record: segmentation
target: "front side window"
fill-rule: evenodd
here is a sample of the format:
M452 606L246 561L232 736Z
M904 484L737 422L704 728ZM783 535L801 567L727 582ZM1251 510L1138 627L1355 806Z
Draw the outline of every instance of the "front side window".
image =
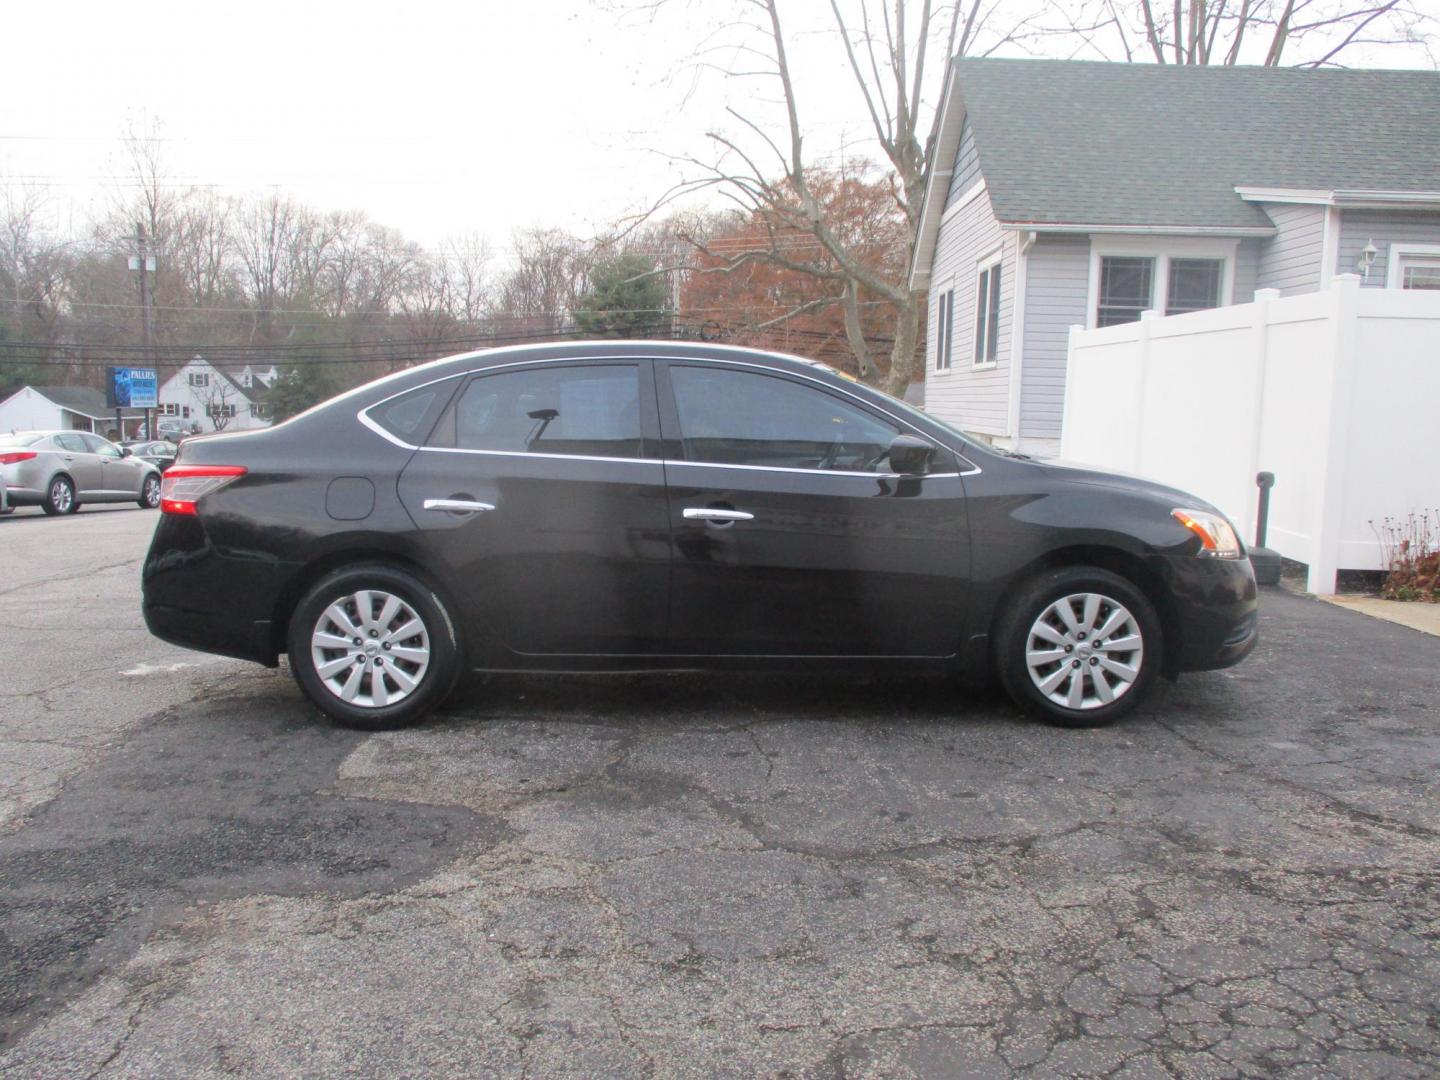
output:
M122 456L121 452L112 444L98 436L86 433L80 436L89 451L107 457L117 458Z
M936 341L936 370L950 370L952 357L951 344L953 329L953 288L938 295Z
M976 365L996 363L998 355L998 338L1000 303L1001 266L998 262L980 270L977 287L977 300L974 348L974 361Z
M1172 258L1169 262L1166 308L1166 314L1178 314L1214 308L1220 306L1224 262L1220 259L1206 259Z
M465 450L631 458L643 457L639 400L639 374L636 365L585 365L570 367L545 367L476 376L442 417L428 445Z
M1149 257L1105 256L1100 259L1100 276L1095 326L1102 327L1138 321L1142 312L1153 307L1153 279L1156 259Z
M776 376L726 369L674 366L670 372L686 461L777 468L877 472L889 471L885 459L899 428L829 393Z

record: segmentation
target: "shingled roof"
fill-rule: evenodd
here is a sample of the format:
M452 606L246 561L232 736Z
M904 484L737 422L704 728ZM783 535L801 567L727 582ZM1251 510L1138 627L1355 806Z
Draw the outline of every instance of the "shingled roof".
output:
M115 409L107 406L105 394L91 387L79 386L34 386L33 390L59 407L93 419L114 419ZM131 418L144 415L144 410L126 408L120 411L124 417Z
M1261 206L1241 198L1236 187L1375 192L1440 193L1440 72L1199 66L1035 60L957 59L944 105L943 125L921 239L927 261L916 269L929 269L924 227L937 231L962 123L970 122L980 169L997 219L1012 226L1062 225L1247 233L1272 227Z
M1087 62L961 59L954 66L994 210L1001 221L1155 225L1244 226L1270 224L1258 206L1240 200L1235 187L1440 191L1440 74L1433 72L1120 64Z

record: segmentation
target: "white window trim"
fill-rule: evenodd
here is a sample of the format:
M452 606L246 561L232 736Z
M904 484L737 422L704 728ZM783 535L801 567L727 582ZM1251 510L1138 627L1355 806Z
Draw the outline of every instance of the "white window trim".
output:
M1420 256L1430 258L1440 258L1440 244L1397 242L1388 245L1387 256L1386 289L1400 289L1402 282L1400 271L1400 260L1407 256Z
M1003 245L992 250L976 262L973 278L975 289L972 295L971 316L975 323L979 324L977 304L979 297L979 286L981 274L990 269L1003 266ZM996 356L994 360L977 360L979 340L979 325L976 325L971 344L971 370L978 371L992 370L998 367L1000 356L997 340ZM997 313L995 332L998 340L1000 314ZM1003 289L1005 276L1002 270L1001 283ZM1001 292L1001 305L1005 295Z
M927 373L927 378L934 376L946 377L954 374L954 349L953 345L955 276L951 274L937 289L934 295L934 308L936 321L935 352L932 365ZM940 367L940 353L945 343L940 333L941 301L947 292L951 298L950 305L948 333L950 340L950 366Z
M1153 257L1156 261L1152 284L1151 307L1163 314L1163 304L1168 292L1170 258L1212 258L1223 260L1219 307L1225 307L1234 304L1235 271L1240 240L1166 236L1112 236L1092 235L1086 309L1086 329L1096 329L1101 257Z

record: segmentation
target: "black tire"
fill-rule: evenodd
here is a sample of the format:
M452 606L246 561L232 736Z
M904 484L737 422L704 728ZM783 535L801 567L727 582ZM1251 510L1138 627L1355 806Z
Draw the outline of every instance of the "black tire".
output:
M142 483L140 498L136 501L140 507L146 509L154 509L159 506L161 499L161 486L160 477L155 474L147 474Z
M52 516L75 513L79 509L79 505L73 482L65 475L57 475L51 479L44 499L41 504L44 514Z
M460 673L460 647L454 623L442 599L432 587L408 571L387 564L369 563L336 569L317 582L297 604L287 627L287 648L291 670L304 693L322 711L341 726L368 731L392 730L414 724L443 702L452 691ZM366 591L388 594L409 607L422 624L424 636L409 637L395 644L409 651L420 651L419 641L429 648L428 664L420 669L417 684L400 701L387 705L365 704L361 698L374 696L375 679L381 676L387 696L400 691L388 688L398 674L413 675L418 666L384 652L368 651L370 641L362 637L363 646L352 650L321 650L332 664L348 657L361 660L356 703L344 700L319 671L311 641L331 605L342 604L358 630L364 626L352 602L356 593ZM371 618L384 614L383 603L377 599ZM388 655L391 665L385 678L379 672ZM378 646L384 637L370 634ZM387 625L397 624L398 614Z
M1152 603L1131 581L1098 567L1076 566L1044 572L1023 586L1007 607L997 627L995 662L997 673L1009 696L1025 711L1054 725L1072 728L1100 727L1115 722L1143 704L1152 691L1164 661L1163 627ZM1093 595L1125 609L1131 615L1140 639L1140 649L1130 652L1103 652L1104 657L1131 667L1138 658L1138 673L1124 690L1116 694L1114 687L1120 683L1104 670L1093 670L1101 664L1100 656L1092 657L1082 629L1078 640L1055 646L1066 658L1039 665L1034 678L1026 659L1033 629L1054 604L1077 594ZM1036 678L1059 677L1068 692L1077 676L1079 672L1082 707L1076 709L1054 700L1037 685ZM1104 704L1095 681L1101 679L1114 699ZM1101 603L1097 622L1118 608ZM1105 641L1129 640L1132 635L1114 632L1106 636ZM1083 618L1084 602L1076 599L1071 610ZM1043 647L1044 638L1035 637L1037 650ZM1068 665L1072 674L1059 674Z

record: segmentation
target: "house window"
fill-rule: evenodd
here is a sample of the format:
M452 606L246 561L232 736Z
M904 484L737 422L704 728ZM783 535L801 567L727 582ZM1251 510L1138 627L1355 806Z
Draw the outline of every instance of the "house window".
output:
M1177 314L1219 307L1224 267L1222 259L1205 259L1175 258L1170 260L1167 291L1166 314Z
M980 270L977 286L977 299L974 350L974 365L994 364L997 360L1001 278L1001 266L998 261Z
M1152 308L1153 284L1155 259L1147 257L1119 256L1103 256L1100 262L1100 278L1096 316L1096 327L1102 327L1137 321L1142 311Z
M1406 246L1394 245L1390 250L1390 258L1394 266L1386 283L1392 288L1415 289L1440 289L1440 246L1433 243L1418 243Z
M951 368L953 325L953 289L940 294L938 298L936 342L936 370L947 370Z
M190 372L188 376L188 382L191 387L200 388L205 388L209 386L210 380L209 374L205 372Z
M267 419L269 414L268 405L258 404L251 404L249 410L251 416L260 419Z
M231 418L235 417L236 413L236 406L233 404L222 405L216 404L209 406L207 411L209 416L216 418L224 417Z

